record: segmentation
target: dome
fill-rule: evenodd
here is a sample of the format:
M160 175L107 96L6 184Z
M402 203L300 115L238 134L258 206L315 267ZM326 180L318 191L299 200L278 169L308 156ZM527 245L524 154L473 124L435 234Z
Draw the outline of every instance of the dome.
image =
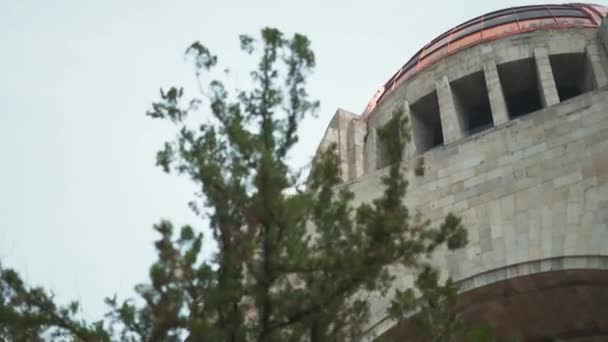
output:
M514 7L492 12L472 19L449 30L434 39L421 49L386 82L377 92L365 109L363 116L367 118L371 115L378 103L393 90L411 77L444 58L466 48L491 40L532 31L552 29L577 28L596 28L600 26L602 19L608 15L608 7L592 4L564 4L562 5L538 5Z

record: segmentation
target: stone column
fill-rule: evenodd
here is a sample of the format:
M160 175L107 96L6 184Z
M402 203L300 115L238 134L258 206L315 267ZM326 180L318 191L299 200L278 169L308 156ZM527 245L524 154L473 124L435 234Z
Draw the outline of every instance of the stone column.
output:
M408 160L412 158L416 155L418 150L416 146L416 142L415 135L417 131L416 130L415 124L411 114L410 106L408 101L404 101L403 108L403 113L407 118L409 123L410 131L410 140L405 146L403 153L403 160Z
M598 46L594 44L595 45L587 45L585 48L585 52L587 60L591 69L591 72L593 76L594 84L595 88L600 88L608 84L608 78L604 69L603 68L601 58L601 54L600 50Z
M338 109L334 115L317 150L317 153L326 151L332 144L336 145L336 153L339 159L340 175L341 179L345 182L351 179L351 166L353 163L356 170L358 164L362 168L363 150L362 152L363 138L365 128L361 128L361 133L353 133L350 126L352 121L362 121L365 127L365 122L357 115L342 109ZM358 171L354 171L357 175L362 174Z
M536 63L537 79L539 84L541 101L543 107L548 107L560 102L548 55L547 49L543 48L536 48L534 51L534 56Z
M442 79L436 82L436 88L440 112L440 116L444 141L445 145L458 140L463 136L458 117L457 112L448 78L444 75Z
M355 118L353 118L348 125L347 138L348 166L348 179L351 180L355 179L363 175L364 165L364 153L363 148L364 142L364 138L367 126L365 121Z
M366 137L364 146L365 160L365 172L368 173L374 172L376 169L377 137L377 133L375 128L369 127L367 134L367 139Z
M484 74L487 91L492 113L493 122L495 126L499 125L509 120L509 116L504 95L497 70L496 64L494 60L491 60L484 63Z

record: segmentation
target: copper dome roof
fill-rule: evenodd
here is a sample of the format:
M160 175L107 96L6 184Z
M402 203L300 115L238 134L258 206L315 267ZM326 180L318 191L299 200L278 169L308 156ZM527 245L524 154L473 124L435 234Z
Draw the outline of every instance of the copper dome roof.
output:
M602 19L608 15L608 8L599 5L589 4L564 4L562 5L538 5L514 7L492 12L472 19L447 31L430 42L420 50L404 65L380 88L372 99L363 113L364 117L369 117L378 103L387 95L412 76L440 60L458 51L482 42L516 34L537 30L579 27L599 27Z

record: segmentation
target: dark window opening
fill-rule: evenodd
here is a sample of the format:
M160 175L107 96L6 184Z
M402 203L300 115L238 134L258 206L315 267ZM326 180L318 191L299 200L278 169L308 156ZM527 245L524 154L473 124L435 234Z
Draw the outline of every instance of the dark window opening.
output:
M412 123L412 134L418 153L423 153L436 146L443 144L443 136L438 101L436 90L423 97L411 105L410 108Z
M470 135L493 126L492 114L487 89L483 72L480 71L451 82L452 91L455 105L460 124L465 136Z
M550 55L549 57L554 78L560 101L564 101L571 98L592 90L594 86L593 74L590 66L584 53L567 53L563 54Z
M503 92L509 113L510 118L516 118L538 110L542 108L539 83L537 77L536 66L533 58L514 61L498 65L497 68Z

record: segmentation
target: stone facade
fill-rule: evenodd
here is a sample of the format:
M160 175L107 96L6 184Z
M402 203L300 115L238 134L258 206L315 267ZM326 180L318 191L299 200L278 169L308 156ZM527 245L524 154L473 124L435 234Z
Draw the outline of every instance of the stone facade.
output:
M450 276L462 283L464 294L512 279L553 271L578 270L608 270L608 66L608 21L598 29L567 29L530 32L474 46L446 58L403 84L380 103L367 122L354 114L338 110L321 144L321 148L333 142L338 144L344 182L356 195L355 203L367 202L381 195L380 178L387 170L381 159L376 131L387 123L394 109L400 107L410 116L412 104L435 91L438 104L443 143L426 150L420 147L422 139L412 139L402 164L409 176L410 185L405 200L408 207L418 210L436 225L449 211L461 216L469 234L469 244L463 249L453 252L443 250L436 253L433 260L445 277ZM477 72L482 72L491 111L492 127L470 134L463 126L464 111L456 102L452 82ZM527 60L535 69L534 77L541 108L517 117L510 115L508 88L501 80L500 70L508 62ZM552 55L583 56L591 86L585 92L561 101ZM369 340L397 324L387 318L385 312L390 298L376 297L369 327ZM405 270L394 270L400 276L394 287L411 286L414 277ZM413 175L419 158L425 158L425 174L421 178ZM413 118L412 136L423 126Z

